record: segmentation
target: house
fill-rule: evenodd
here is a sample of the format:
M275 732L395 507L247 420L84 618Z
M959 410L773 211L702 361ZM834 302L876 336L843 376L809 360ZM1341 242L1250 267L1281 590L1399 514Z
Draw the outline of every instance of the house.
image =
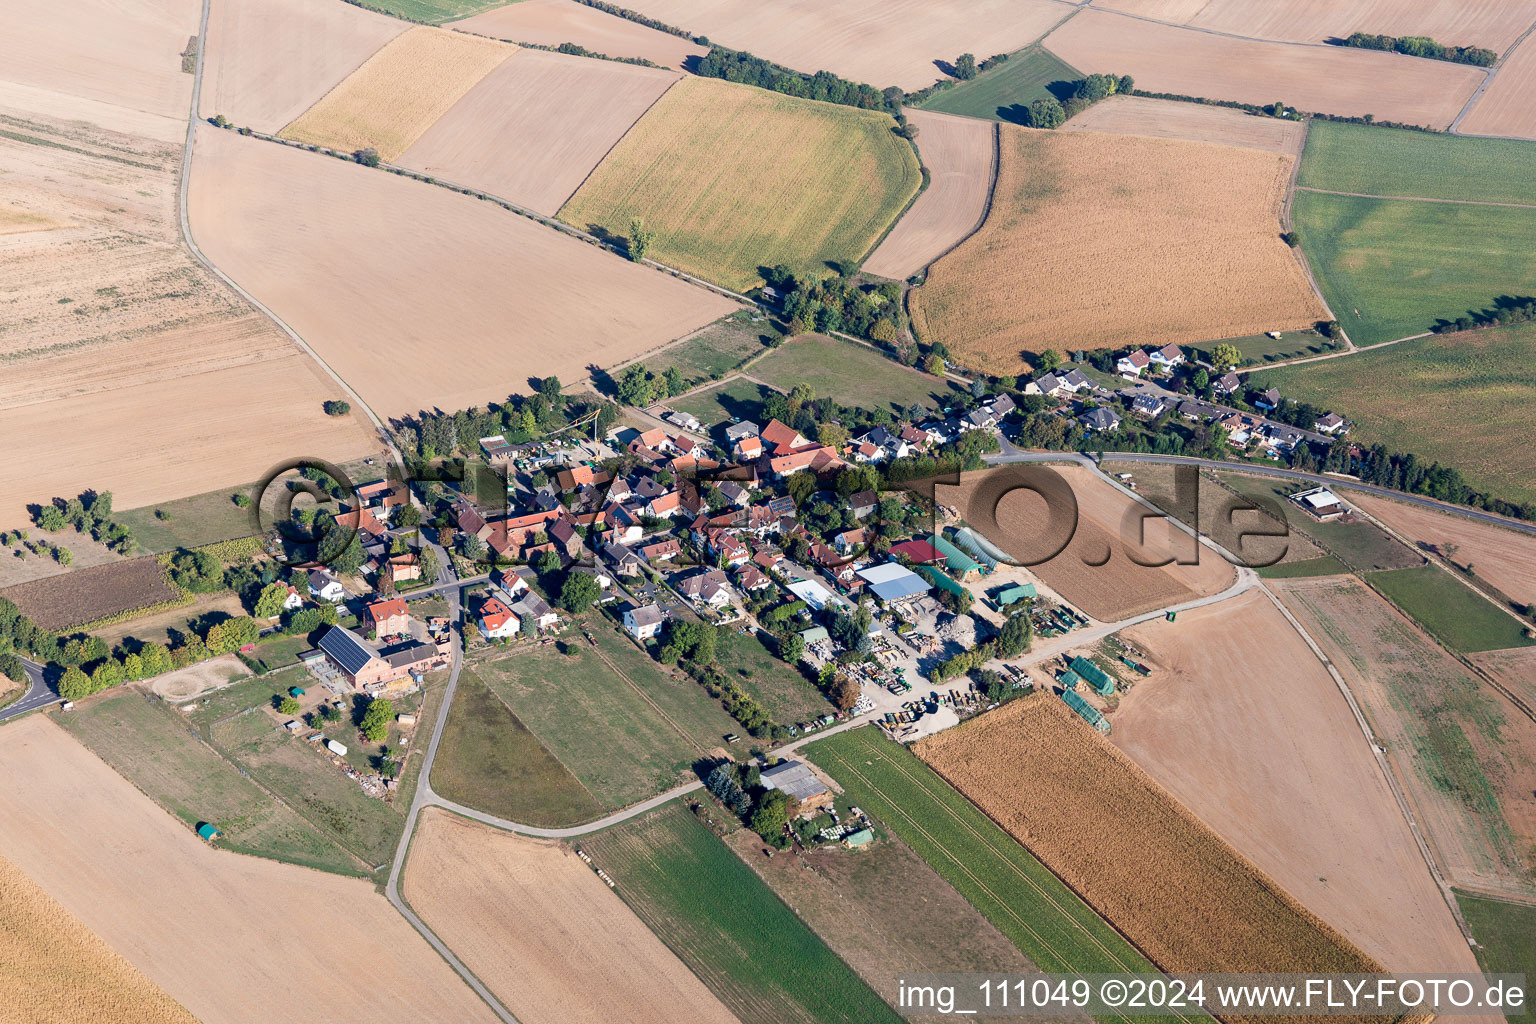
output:
M643 514L652 518L669 519L681 512L681 499L678 491L669 491L649 500L642 508Z
M770 453L777 454L786 453L813 446L811 442L797 431L775 418L771 420L761 431L759 436Z
M1078 418L1085 428L1094 432L1109 432L1118 429L1122 418L1112 410L1104 407L1098 407L1082 414Z
M486 519L469 503L461 498L454 504L452 511L455 516L455 524L458 531L463 534L475 536L482 541L486 540L490 534L490 526Z
M1277 388L1271 388L1259 395L1254 401L1254 407L1268 411L1272 411L1278 408L1282 400Z
M645 533L638 517L624 505L611 503L602 510L596 522L609 530L611 541L620 544L631 544L640 540Z
M310 570L308 578L310 595L316 598L333 604L341 602L346 596L346 591L338 580L328 572L320 569Z
M510 610L524 621L532 621L537 629L542 630L555 626L559 621L559 616L547 603L543 598L529 589L510 605Z
M569 519L556 520L548 529L547 534L551 543L555 544L566 561L574 561L580 557L584 549L584 540Z
M753 559L753 563L765 571L773 570L778 564L784 560L784 556L782 552L770 549L758 551Z
M1148 358L1151 365L1156 368L1166 372L1185 362L1187 358L1177 345L1171 343L1151 353Z
M1137 350L1121 357L1116 362L1116 372L1124 376L1139 377L1150 363L1150 357L1145 350Z
M1338 518L1348 511L1334 493L1326 487L1321 486L1290 495L1289 499L1319 519L1324 521Z
M662 416L663 420L689 431L700 431L703 425L697 418L691 414L673 409Z
M556 476L555 483L561 492L572 491L584 486L601 486L610 482L613 477L608 472L582 464L561 470Z
M385 535L387 528L374 514L372 510L366 507L360 507L336 516L335 521L341 528L354 531L360 534L364 543L377 540Z
M733 506L745 507L750 499L750 491L736 482L727 480L719 484L718 489L722 497Z
M402 554L389 556L381 570L394 585L419 579L421 578L420 557L415 553L408 552Z
M919 538L915 538L892 546L889 551L892 557L904 557L916 565L943 564L945 557L933 544L926 540Z
M1226 397L1238 391L1241 386L1241 381L1237 374L1229 371L1213 383L1213 391L1217 396Z
M408 634L410 630L410 615L406 602L399 597L388 600L373 602L365 607L361 620L362 627L380 637Z
M712 607L719 607L730 603L731 591L728 580L724 572L717 568L696 573L678 582L677 589L681 595L697 606Z
M827 588L815 580L801 579L790 583L787 588L794 596L804 601L812 611L819 611L829 605L837 605L842 602Z
M750 549L739 539L733 535L725 533L717 533L710 543L710 547L724 563L726 567L735 567L750 562L752 555Z
M644 564L642 557L633 550L616 543L608 543L603 549L602 553L605 560L609 562L620 576L635 576L640 573Z
M863 519L875 511L879 504L879 496L872 490L854 492L849 498L850 507L856 519Z
M1194 422L1201 422L1206 418L1212 408L1203 403L1187 400L1180 403L1177 410L1178 414L1184 419Z
M728 426L724 432L726 439L734 444L746 438L759 436L760 432L758 425L750 421L742 421Z
M1025 394L1037 393L1051 397L1058 397L1064 394L1076 394L1085 388L1092 388L1092 383L1081 370L1075 368L1063 374L1048 373L1039 378L1026 388Z
M740 571L737 577L737 585L744 591L750 593L773 587L773 582L764 572L754 565L749 565Z
M516 635L520 630L521 622L515 613L500 599L493 597L483 602L478 612L478 623L481 633L489 639L502 639Z
M792 451L787 454L771 457L768 470L778 479L782 479L801 471L808 471L821 475L846 465L831 446L814 446L809 448Z
M1345 429L1346 421L1336 413L1329 412L1315 421L1314 428L1317 432L1329 435L1334 435Z
M801 815L832 807L833 794L829 790L806 765L798 761L790 760L760 771L760 782L765 789L781 791L798 802Z
M301 608L304 602L304 598L296 588L291 585L289 585L281 607L282 611L293 611Z
M760 458L764 452L763 442L758 435L750 435L734 442L732 451L733 457L742 462L748 462Z
M681 553L681 544L677 539L670 538L642 546L637 549L639 556L647 562L652 564L671 560Z
M1142 394L1135 397L1131 402L1130 411L1134 414L1149 419L1155 418L1165 409L1166 403L1162 397L1151 394Z
M631 607L623 612L623 626L638 640L643 641L655 637L660 631L667 614L657 605L648 605L637 608Z
M331 626L321 637L317 646L327 662L355 688L374 689L408 676L419 676L446 663L446 657L433 645L423 644L413 640L390 648L377 648L350 630L339 626Z
M840 532L835 536L833 545L840 554L847 555L859 547L868 543L868 536L865 530L860 528Z

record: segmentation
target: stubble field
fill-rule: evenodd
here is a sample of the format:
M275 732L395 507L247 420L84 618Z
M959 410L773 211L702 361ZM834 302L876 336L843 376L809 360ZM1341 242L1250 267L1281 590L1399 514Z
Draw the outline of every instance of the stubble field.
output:
M1350 501L1394 530L1420 545L1426 545L1460 565L1471 565L1477 576L1517 602L1536 604L1536 537L1411 505L1359 493L1350 495Z
M452 24L452 28L510 41L552 46L570 42L609 56L642 58L664 67L682 69L688 58L703 56L709 49L693 42L569 0L520 0Z
M732 302L468 197L339 161L210 129L200 132L189 201L194 235L212 260L293 326L382 416L401 416L426 408L462 409L527 389L529 377L553 374L568 383L585 378L591 365L613 365L734 311ZM315 288L314 281L348 280L346 290Z
M975 120L909 108L906 112L909 122L919 129L918 148L923 164L930 172L930 184L862 266L865 272L901 281L914 274L954 246L979 226L985 213L993 175L996 152L994 127Z
M1469 655L1473 662L1530 705L1536 706L1536 648L1526 647L1517 649L1476 653Z
M1002 125L1002 161L991 213L980 231L932 267L926 283L909 296L914 326L924 340L944 342L962 364L998 373L1021 373L1034 352L1061 347L1063 337L1084 350L1133 344L1155 347L1308 325L1323 314L1301 268L1280 238L1279 211L1291 159L1271 153L1182 141L1084 133L1044 132Z
M484 190L552 217L618 140L679 77L672 72L521 48L485 76L399 156L397 163L431 175Z
M1097 103L1071 118L1061 130L1144 136L1243 147L1299 157L1307 130L1300 122L1254 115L1235 109L1126 95L1116 95Z
M796 273L825 274L827 261L859 263L916 192L920 183L919 165L908 143L894 134L887 114L803 100L719 80L688 78L676 83L624 136L560 212L561 220L587 230L593 224L615 235L629 236L632 219L639 218L655 236L649 255L662 262L735 289L749 288L759 280L758 267L786 264Z
M1461 131L1476 134L1510 136L1526 139L1536 139L1536 47L1528 37L1508 58L1496 77L1459 126Z

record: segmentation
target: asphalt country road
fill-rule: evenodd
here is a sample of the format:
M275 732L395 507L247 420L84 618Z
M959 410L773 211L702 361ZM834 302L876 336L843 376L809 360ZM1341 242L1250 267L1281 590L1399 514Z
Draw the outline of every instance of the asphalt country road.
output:
M14 702L0 711L0 722L6 721L24 714L55 703L59 700L58 694L49 687L45 680L44 667L23 657L21 661L29 681L29 686L26 692Z

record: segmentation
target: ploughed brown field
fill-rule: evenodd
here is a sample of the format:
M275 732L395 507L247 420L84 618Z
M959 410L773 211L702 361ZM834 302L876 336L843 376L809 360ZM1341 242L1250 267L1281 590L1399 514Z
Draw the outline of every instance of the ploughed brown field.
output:
M529 378L555 374L568 383L587 377L591 365L612 366L691 331L737 308L733 302L470 197L339 160L200 127L189 200L193 233L209 258L285 320L383 416L404 416L426 408L461 409L527 390Z
M1301 122L1249 114L1237 109L1117 94L1099 102L1071 118L1060 130L1143 136L1227 145L1268 151L1300 158L1306 129Z
M919 129L918 148L922 163L930 171L930 183L861 267L865 272L898 280L912 276L953 247L981 225L995 169L996 132L995 125L981 120L909 108L905 112L909 121Z
M529 1024L690 1021L702 1024L736 1024L736 1018L639 919L580 858L562 844L519 837L430 807L422 816L403 878L403 893L413 908L518 1019Z
M176 590L165 581L163 567L155 556L106 564L46 578L8 588L0 594L12 601L42 629L56 631L116 615L122 612L170 600L177 596Z
M1320 661L1265 592L1252 590L1225 602L1179 613L1176 623L1157 621L1135 626L1122 635L1154 671L1126 692L1111 715L1113 743L1242 855L1251 860L1297 900L1391 970L1476 971L1475 961L1428 869L1388 785L1344 697Z
M660 66L681 69L689 57L704 56L708 48L691 41L570 0L520 0L451 24L453 28L509 41L551 46L571 42L607 56L642 58Z
M1085 8L1044 40L1048 49L1084 73L1130 74L1141 90L1268 105L1278 99L1301 110L1352 116L1374 115L1376 120L1446 128L1485 78L1483 69L1467 65L1336 46L1301 46L1222 35L1161 24Z
M1528 37L1510 55L1491 83L1459 126L1461 133L1509 136L1536 140L1536 44Z
M1382 498L1351 492L1349 501L1421 547L1427 547L1461 566L1471 565L1476 575L1515 601L1526 604L1536 603L1536 537L1526 534Z
M1003 124L1001 130L1001 166L990 213L981 230L932 266L926 282L909 296L914 326L924 341L945 343L961 364L1001 374L1023 373L1036 353L1046 349L1160 346L1309 326L1324 313L1299 263L1280 237L1279 211L1293 161L1289 156L1223 145L1083 132L1038 131Z
M913 750L1081 895L1166 972L1376 972L1382 967L1291 897L1276 882L1231 847L1051 693L1045 692L1019 699L981 717L918 742Z
M1500 651L1481 652L1468 655L1473 662L1531 706L1536 706L1536 646Z

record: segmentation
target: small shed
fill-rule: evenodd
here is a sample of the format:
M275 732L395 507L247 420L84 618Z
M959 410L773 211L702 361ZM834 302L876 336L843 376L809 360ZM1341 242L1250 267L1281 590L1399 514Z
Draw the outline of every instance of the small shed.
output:
M1114 680L1092 661L1082 656L1077 656L1071 662L1069 667L1092 686L1096 692L1102 695L1109 695L1115 692Z
M197 832L200 838L210 842L222 836L221 831L210 823L205 822L198 825Z
M800 632L800 635L807 644L827 640L829 639L829 632L826 627L818 625L807 629Z
M1057 682L1066 690L1075 691L1081 681L1081 677L1075 672L1069 669L1059 676Z
M1097 709L1090 705L1076 692L1069 690L1062 692L1062 699L1070 708L1098 731L1105 734L1110 733L1110 724Z
M872 830L868 828L861 828L846 835L843 841L850 848L859 848L867 845L873 840L874 836Z
M325 744L327 749L338 756L346 756L348 748L344 745L334 740L328 739Z
M289 695L296 698L304 696L306 692L303 688L296 686L291 686L288 691Z
M1037 598L1037 593L1035 585L1031 583L1010 585L998 592L996 599L999 606L1007 607L1024 600Z

